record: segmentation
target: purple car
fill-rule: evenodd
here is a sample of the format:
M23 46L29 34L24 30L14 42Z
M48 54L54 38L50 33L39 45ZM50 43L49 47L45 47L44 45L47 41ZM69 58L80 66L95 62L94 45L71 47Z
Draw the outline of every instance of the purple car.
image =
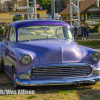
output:
M71 28L67 23L61 21L49 20L27 20L25 21L17 21L10 24L7 29L5 35L3 42L0 43L0 71L5 71L9 77L13 79L14 85L15 88L19 88L21 86L29 86L48 85L72 84L89 83L94 83L100 80L100 55L96 50L86 47L78 45L74 40L74 39Z

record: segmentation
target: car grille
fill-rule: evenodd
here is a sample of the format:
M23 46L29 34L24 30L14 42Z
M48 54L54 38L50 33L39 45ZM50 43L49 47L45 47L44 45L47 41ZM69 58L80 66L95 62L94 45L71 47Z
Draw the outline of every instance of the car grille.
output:
M89 66L66 66L68 67L64 66L53 66L55 67L51 66L53 67L41 67L35 68L31 71L31 75L35 77L36 78L48 78L63 77L76 77L87 76L91 75L92 71L92 68Z

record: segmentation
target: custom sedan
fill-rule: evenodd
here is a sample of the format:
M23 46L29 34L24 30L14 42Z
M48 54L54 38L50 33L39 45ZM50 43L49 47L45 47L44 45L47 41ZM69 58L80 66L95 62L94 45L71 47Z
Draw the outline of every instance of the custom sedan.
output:
M100 55L96 50L86 47L77 44L74 40L74 39L71 27L66 23L61 21L53 20L25 20L23 21L17 21L10 24L7 29L5 35L3 42L0 42L0 71L4 71L11 79L13 79L14 86L15 88L19 88L21 86L29 86L48 85L73 84L88 83L94 83L100 80Z

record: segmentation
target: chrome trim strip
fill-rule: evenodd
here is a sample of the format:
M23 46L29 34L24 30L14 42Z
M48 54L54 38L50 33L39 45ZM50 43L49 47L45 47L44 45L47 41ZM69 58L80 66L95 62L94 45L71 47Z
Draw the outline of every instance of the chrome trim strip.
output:
M15 56L14 56L10 53L10 56L14 57L15 59L18 59L18 58L15 57ZM20 59L20 58L19 59Z
M66 79L54 79L40 80L26 80L16 79L16 83L19 85L24 86L39 86L52 85L68 85L75 84L88 83L93 83L99 81L100 81L100 76L95 76L93 77L88 77L86 78L82 77L84 78L80 78Z
M86 63L65 63L61 64L53 64L41 65L37 65L33 67L45 67L58 66L67 66L65 67L69 66L73 66L71 67L76 66L87 66L94 67L90 64Z

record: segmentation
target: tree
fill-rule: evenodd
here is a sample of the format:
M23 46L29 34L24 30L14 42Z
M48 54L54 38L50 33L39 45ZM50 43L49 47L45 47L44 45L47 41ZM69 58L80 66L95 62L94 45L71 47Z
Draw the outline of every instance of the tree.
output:
M42 0L36 0L36 3L39 4L40 4Z
M43 9L48 10L48 12L51 12L51 0L37 0L37 4L41 4L39 5L42 6ZM57 2L55 0L55 8L57 8Z
M51 0L41 0L40 5L41 7L42 5L42 8L46 10L51 11Z

